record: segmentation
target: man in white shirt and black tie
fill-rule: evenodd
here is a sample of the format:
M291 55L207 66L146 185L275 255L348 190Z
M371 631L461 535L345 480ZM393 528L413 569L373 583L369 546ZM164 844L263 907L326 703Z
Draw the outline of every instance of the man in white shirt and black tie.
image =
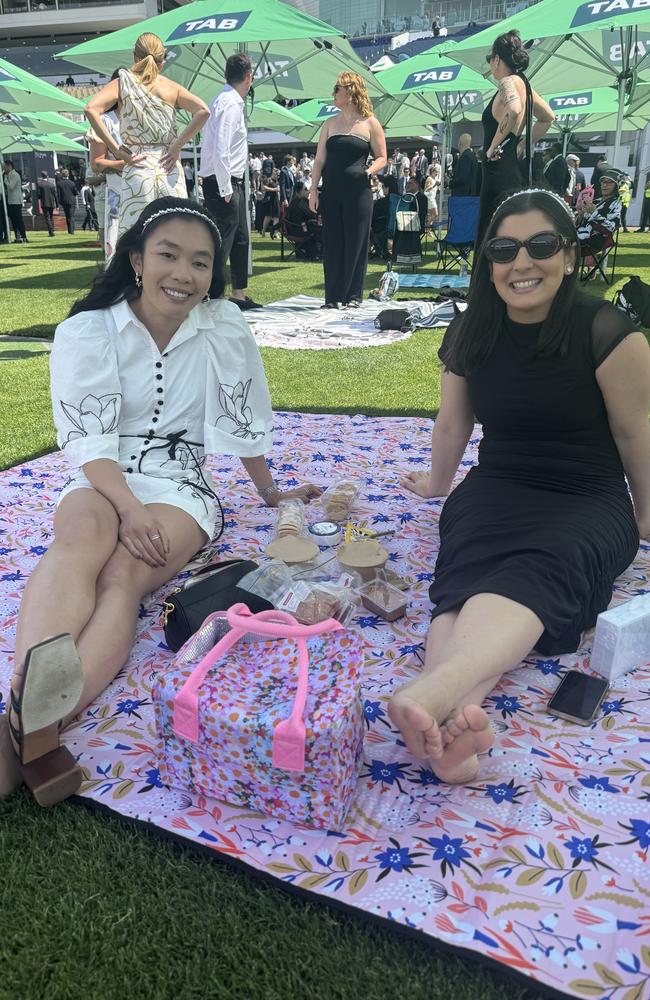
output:
M227 59L225 71L225 86L211 104L210 117L205 127L202 146L200 175L203 179L203 189L205 205L215 218L222 238L224 261L230 259L232 293L230 299L243 310L261 307L246 295L248 280L249 235L244 177L248 167L248 153L247 134L244 112L244 101L251 88L253 73L250 57L244 53L235 53Z

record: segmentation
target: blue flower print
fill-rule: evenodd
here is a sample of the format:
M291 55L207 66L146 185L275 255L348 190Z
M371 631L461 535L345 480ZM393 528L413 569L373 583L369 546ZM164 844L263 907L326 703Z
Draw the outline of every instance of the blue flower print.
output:
M410 873L413 868L420 868L424 865L414 863L416 858L423 856L423 852L409 852L408 848L399 846L399 842L392 838L388 838L392 846L382 851L376 853L375 857L379 864L381 871L376 880L377 882L389 875L390 872L400 873L405 872Z
M441 876L445 877L448 869L452 875L455 868L459 868L463 863L468 864L479 875L479 870L467 860L472 856L463 846L463 838L450 838L446 833L440 838L427 838L425 842L435 849L432 856L434 861L441 861Z
M594 775L591 775L586 778L580 778L578 783L587 789L592 789L599 792L605 792L618 794L620 790L616 787L612 785L607 777L598 777Z
M551 675L558 676L561 674L563 668L559 661L560 660L548 659L537 659L535 662L535 668L540 671L543 675L547 676Z
M365 616L359 616L357 619L358 626L361 628L371 628L375 629L379 627L383 624L383 620L379 616L373 615L369 615Z
M378 502L385 503L387 500L387 496L384 494L367 494L366 499L370 502Z
M503 782L496 785L492 784L487 784L485 788L485 796L491 798L497 805L506 802L510 803L517 801L519 797L526 793L521 791L522 786L516 785L512 779L509 783Z
M423 572L416 575L416 579L418 582L423 581L431 581L433 578L433 572Z
M379 721L390 728L390 725L386 719L386 713L381 706L380 701L372 701L365 698L363 705L363 717L369 730L371 723Z
M576 860L579 864L582 861L592 861L599 851L594 847L593 838L578 838L574 836L570 840L566 842L565 846L570 852L571 856L574 860L574 867Z
M0 555L5 555L9 554L12 550L11 548L7 547L0 547Z
M601 849L609 847L611 845L599 842L599 835L592 837L581 838L574 836L564 844L565 848L569 851L572 858L572 867L575 868L584 862L591 863L596 867L600 866L610 870L614 870L597 857Z
M407 512L400 515L399 518L400 524L404 524L415 520L415 515L409 512Z
M408 644L400 647L400 655L403 656L416 653L424 648L422 643L415 643L413 644Z
M117 703L117 709L114 715L119 715L124 714L130 717L133 715L137 718L141 718L137 711L141 706L150 704L148 701L141 699L126 699Z
M493 696L488 699L493 702L496 710L501 712L504 719L515 714L521 710L522 706L516 696L501 695L499 696Z
M326 458L324 454L318 452L311 455L311 461L325 462Z
M442 784L441 780L437 776L430 768L420 768L414 778L415 783L421 784L425 787L430 786L434 786Z
M380 863L380 868L385 869L390 869L399 873L407 868L411 861L411 857L407 848L390 848L376 854L375 857Z
M609 701L604 701L601 706L602 713L606 716L612 714L619 714L623 712L624 699L616 699Z
M140 794L151 790L154 788L162 788L166 787L161 780L160 773L158 768L151 768L145 772L145 777L147 782L139 791Z
M379 760L373 759L370 764L367 772L361 775L361 777L369 777L373 782L388 786L397 785L399 791L403 794L403 789L399 780L405 780L409 777L405 770L408 766L408 763L398 762L386 762Z
M630 831L632 835L631 839L620 843L627 844L637 841L641 850L644 850L650 847L650 823L644 820L638 819L630 819L629 826L619 823L622 828Z
M22 574L20 570L8 573L1 576L0 578L2 581L13 582L22 579Z

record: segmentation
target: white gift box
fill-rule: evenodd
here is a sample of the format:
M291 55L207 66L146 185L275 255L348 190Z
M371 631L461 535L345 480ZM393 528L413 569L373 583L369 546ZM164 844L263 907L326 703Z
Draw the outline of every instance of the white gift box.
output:
M633 598L598 615L590 664L592 669L611 681L629 671L647 664L650 660L650 593Z

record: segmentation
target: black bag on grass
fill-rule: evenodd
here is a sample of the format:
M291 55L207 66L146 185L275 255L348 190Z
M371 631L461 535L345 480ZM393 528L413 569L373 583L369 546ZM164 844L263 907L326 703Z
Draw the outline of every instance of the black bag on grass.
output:
M632 276L619 292L615 293L614 304L625 313L634 322L646 327L650 327L650 285L646 284L637 276Z

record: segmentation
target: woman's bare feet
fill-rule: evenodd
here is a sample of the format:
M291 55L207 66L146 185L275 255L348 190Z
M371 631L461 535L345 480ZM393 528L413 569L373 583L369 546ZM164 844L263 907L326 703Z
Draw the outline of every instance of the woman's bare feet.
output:
M467 783L475 778L479 768L478 754L488 749L494 741L494 735L485 711L477 705L467 705L451 715L453 708L449 703L453 694L446 695L442 685L432 683L431 674L425 674L396 693L389 703L388 712L390 719L399 729L409 752L420 759L427 758L437 776L446 783ZM445 724L439 724L437 719L446 719Z
M487 714L479 705L468 705L461 708L453 718L448 720L440 729L443 746L442 753L431 760L433 770L442 781L452 784L465 784L475 779L479 769L479 762L477 754L484 752L494 743L495 738Z
M425 672L415 680L402 687L393 695L388 706L388 714L394 724L400 731L409 752L420 758L434 758L443 752L443 744L439 724L450 716L457 702L458 694L452 690L448 690L442 679L433 681L431 672Z

